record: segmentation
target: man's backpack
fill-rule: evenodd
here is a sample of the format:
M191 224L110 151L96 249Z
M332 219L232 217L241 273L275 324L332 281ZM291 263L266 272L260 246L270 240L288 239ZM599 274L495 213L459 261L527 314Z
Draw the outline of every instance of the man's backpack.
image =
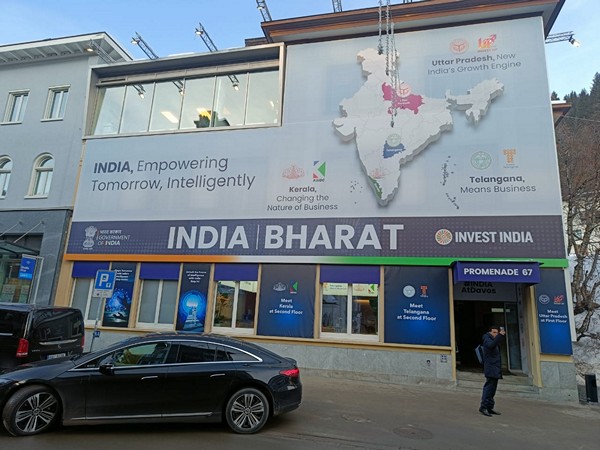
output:
M479 344L475 349L475 353L480 364L483 364L484 362L484 348L482 344Z

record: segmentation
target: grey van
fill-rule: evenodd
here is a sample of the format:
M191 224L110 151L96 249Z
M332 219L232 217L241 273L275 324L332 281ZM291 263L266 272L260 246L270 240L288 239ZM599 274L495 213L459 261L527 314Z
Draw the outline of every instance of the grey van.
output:
M83 349L85 332L82 312L75 308L13 303L0 303L0 370L13 367L28 362L55 358L82 353Z

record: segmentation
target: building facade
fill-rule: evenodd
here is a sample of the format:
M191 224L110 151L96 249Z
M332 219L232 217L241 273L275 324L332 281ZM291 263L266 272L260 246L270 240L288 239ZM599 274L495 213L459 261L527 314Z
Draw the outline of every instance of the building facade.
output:
M90 66L99 62L98 54L87 51L91 41L115 60L132 60L106 33L95 34L0 46L0 139L0 301L47 304L53 300L71 217L81 154L81 133L88 89Z
M209 331L240 336L295 357L303 368L395 382L457 383L462 374L480 370L473 350L492 323L506 327L508 339L503 351L504 372L523 379L545 398L577 399L572 352L572 311L565 281L567 267L551 104L545 67L544 40L563 2L504 1L500 2L434 0L391 7L395 29L379 33L378 8L263 23L267 44L232 50L93 68L82 164L73 219L60 280L60 298L82 310L99 346L133 333L162 330ZM93 295L98 270L115 271L114 293L105 301Z

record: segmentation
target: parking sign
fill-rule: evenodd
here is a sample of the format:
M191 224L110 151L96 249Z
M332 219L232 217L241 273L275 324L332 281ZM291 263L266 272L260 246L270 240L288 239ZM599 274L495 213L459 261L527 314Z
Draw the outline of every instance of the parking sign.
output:
M98 270L96 274L93 293L94 297L108 298L112 296L114 288L115 282L115 271L105 270Z

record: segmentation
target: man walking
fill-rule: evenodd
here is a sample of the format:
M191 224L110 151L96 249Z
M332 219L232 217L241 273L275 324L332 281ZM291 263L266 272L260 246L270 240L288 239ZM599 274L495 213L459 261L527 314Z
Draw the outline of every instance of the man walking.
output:
M500 345L505 339L505 331L503 327L491 326L488 332L483 335L483 341L484 353L483 357L484 369L484 373L486 380L483 389L481 402L479 412L485 416L490 417L493 415L500 415L500 413L494 410L495 402L494 398L497 388L498 380L502 378L501 364Z

